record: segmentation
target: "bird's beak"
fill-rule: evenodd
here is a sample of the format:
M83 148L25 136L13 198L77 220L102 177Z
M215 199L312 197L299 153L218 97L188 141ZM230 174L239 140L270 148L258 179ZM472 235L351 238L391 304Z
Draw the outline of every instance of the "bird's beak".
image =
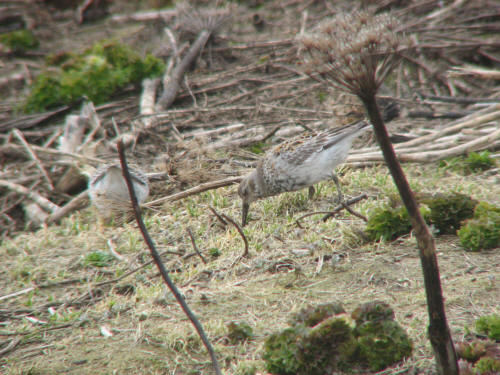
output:
M242 207L242 227L244 227L246 225L249 208L249 203L245 202L243 202Z

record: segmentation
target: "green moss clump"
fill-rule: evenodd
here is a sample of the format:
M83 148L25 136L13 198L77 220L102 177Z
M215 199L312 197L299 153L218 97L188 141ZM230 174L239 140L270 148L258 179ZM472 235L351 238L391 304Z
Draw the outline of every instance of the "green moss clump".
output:
M329 317L324 321L315 326L299 337L296 343L298 348L297 357L301 365L298 374L305 375L321 375L338 370L345 370L350 367L357 351L358 345L351 329L344 318L334 317Z
M427 224L434 226L440 234L455 234L464 221L473 217L478 202L469 196L455 192L443 194L438 194L431 196L417 197L420 204L420 211ZM376 208L370 215L366 228L366 233L371 240L393 240L402 235L409 233L411 229L411 225L408 214L405 208L401 205L400 201L396 201L392 205Z
M297 374L300 367L300 364L296 356L297 351L296 341L300 331L296 328L287 328L280 332L271 335L264 343L264 349L263 358L266 362L267 369L270 373L284 375L290 375Z
M478 203L477 201L466 195L459 193L454 192L447 194L438 194L428 199L423 199L422 202L428 206L430 210L427 221L435 227L439 232L439 234L455 234L463 221L472 217L474 213L474 209Z
M466 157L456 157L447 159L440 162L439 166L442 168L450 169L465 175L468 175L477 172L481 172L492 168L496 166L496 161L491 157L491 153L486 150L478 153L476 152L472 152Z
M459 342L456 346L456 352L459 358L465 359L469 362L475 362L484 355L486 354L486 344L482 341L477 340L470 343L464 342Z
M316 92L316 96L319 102L320 103L324 103L328 97L328 93L326 92L317 90Z
M392 207L386 206L388 207L380 207L375 209L369 216L366 228L366 233L371 240L377 241L381 239L386 241L390 241L410 232L412 228L406 208L402 206Z
M485 202L481 202L476 206L473 218L466 221L459 231L457 232L462 245L467 249L473 251L478 251L482 249L486 249L498 247L500 246L500 208L496 207Z
M112 261L114 259L113 256L105 252L97 250L90 253L86 255L84 259L84 263L86 266L91 265L95 267L105 267L109 265Z
M293 314L290 320L291 325L303 324L308 327L312 327L316 325L322 321L328 318L336 315L346 313L342 305L342 304L334 302L335 303L330 303L322 304L315 306L307 306L303 308L298 312Z
M478 218L483 216L487 216L491 214L496 214L500 215L500 207L498 207L483 201L478 204L475 208L474 213L474 218Z
M239 363L235 372L235 375L255 375L257 372L257 365L251 361L244 361L246 362L241 362Z
M71 57L65 56L64 62L56 72L50 71L40 74L35 80L32 86L31 91L24 104L24 111L29 112L37 112L47 110L63 104L71 104L85 95L96 104L104 103L113 93L131 83L137 83L144 78L161 74L164 68L163 62L149 54L143 59L128 46L115 42L103 42L95 45L80 55L76 55Z
M496 161L491 157L491 153L489 151L485 150L479 153L475 152L471 152L467 157L464 162L466 166L467 170L472 172L483 171L490 169L496 166Z
M211 248L209 249L208 250L208 254L213 258L218 258L221 254L221 253L220 249L216 248Z
M477 362L474 366L475 373L479 375L492 375L499 374L500 372L500 360L490 357L484 357L480 359Z
M275 374L318 375L333 373L337 371L353 371L368 368L379 370L387 367L411 355L412 345L406 333L394 320L394 313L390 306L382 302L377 301L361 305L356 311L360 323L353 329L352 322L340 304L336 303L304 308L289 320L293 326L271 336L265 341L263 358L266 362L268 371Z
M491 339L496 340L500 340L500 316L496 314L480 317L476 322L476 329L479 333L487 335Z
M264 142L256 142L247 147L249 151L255 154L263 154L265 151L266 143Z
M396 322L392 320L386 320L377 322L369 321L356 326L355 333L358 338L360 353L360 358L367 362L369 367L374 371L379 371L410 356L412 352L412 344L407 334L401 326Z
M0 42L6 46L10 49L15 52L21 52L29 50L38 48L39 42L31 30L22 29L24 30L20 30L14 31L0 35Z
M228 332L227 336L232 344L236 344L247 340L253 338L253 330L251 326L246 323L242 322L243 323L230 322L227 327L228 328Z
M386 320L394 320L395 316L394 311L387 303L380 301L374 301L363 304L359 306L352 312L351 316L355 321L357 325L361 324L368 321L376 322Z

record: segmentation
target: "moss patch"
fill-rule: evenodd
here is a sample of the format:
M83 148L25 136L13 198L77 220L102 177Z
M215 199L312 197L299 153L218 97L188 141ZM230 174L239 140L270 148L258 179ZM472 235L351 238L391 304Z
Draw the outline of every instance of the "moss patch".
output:
M379 371L411 355L412 351L412 344L403 328L400 327L398 323L392 320L384 320L379 322L373 321L366 322L356 327L355 332L358 339L360 354L360 358L366 362L373 371Z
M420 211L424 219L428 225L432 225L440 235L447 234L455 234L465 220L473 217L475 208L479 202L467 195L455 192L448 193L440 193L430 197L417 197L420 204ZM369 238L373 240L393 240L402 235L409 233L411 229L411 225L407 211L401 204L401 202L397 202L392 206L386 205L374 209L369 217L366 228L366 232Z
M230 322L227 327L228 331L227 335L231 343L234 344L240 343L252 338L253 336L253 330L251 326L247 323L243 322L238 323L236 322Z
M467 195L455 192L452 192L447 194L438 194L429 199L423 199L422 202L428 206L430 210L429 214L427 218L428 223L432 225L437 229L439 234L456 234L456 232L460 227L463 221L472 217L474 213L474 209L478 202Z
M491 339L496 340L500 340L500 315L493 314L488 316L484 316L480 318L476 321L476 328L479 333L487 335Z
M491 153L486 150L481 152L472 152L465 157L465 156L456 157L447 159L441 161L439 165L442 168L449 169L462 174L467 175L474 173L481 172L492 168L496 166L496 161L491 157Z
M14 31L0 35L0 42L6 46L12 51L17 53L38 48L39 42L31 30L18 30Z
M402 235L409 233L411 229L411 225L406 208L402 206L396 207L387 207L381 207L375 208L369 216L366 228L366 233L371 240L379 240L381 239L387 241L393 240Z
M71 104L85 95L97 105L108 100L112 94L132 83L139 83L143 78L160 75L164 68L163 62L151 55L142 58L128 46L113 41L106 41L97 44L80 55L67 56L57 62L64 62L55 72L51 70L40 74L33 83L30 93L25 102L24 107L25 112L37 112L47 110L63 104Z
M263 357L267 364L268 371L277 374L306 374L319 375L339 371L351 371L369 368L373 370L380 370L394 364L411 355L412 351L412 345L406 333L394 319L393 310L385 303L376 301L360 305L352 315L359 317L354 328L352 320L344 313L341 304L335 303L318 305L317 307L309 306L303 309L290 320L292 326L270 336L265 342Z
M485 202L481 202L476 206L473 218L466 221L458 232L461 243L466 249L473 251L478 251L482 249L486 249L498 247L500 246L500 208L489 204Z
M500 373L500 360L490 357L483 357L478 361L474 367L476 374L485 375L491 375Z

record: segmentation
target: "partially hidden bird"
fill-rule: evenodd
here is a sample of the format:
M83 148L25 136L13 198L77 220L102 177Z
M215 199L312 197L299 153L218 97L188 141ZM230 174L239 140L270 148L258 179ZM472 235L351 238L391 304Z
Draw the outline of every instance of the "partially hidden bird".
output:
M124 178L122 172L120 164L109 164L100 168L93 174L89 180L88 187L89 195L92 203L96 206L100 220L107 220L131 212L131 206L129 192ZM137 169L129 169L134 190L139 204L143 203L149 195L149 184L147 176Z

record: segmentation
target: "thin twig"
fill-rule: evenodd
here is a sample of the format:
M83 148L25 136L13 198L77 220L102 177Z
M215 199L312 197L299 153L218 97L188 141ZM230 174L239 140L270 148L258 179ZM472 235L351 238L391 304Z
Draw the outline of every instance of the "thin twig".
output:
M174 9L168 9L164 10L142 11L131 14L116 14L111 17L111 21L117 23L143 22L151 22L159 20L163 22L168 22L169 20L177 15L178 11Z
M207 262L206 260L200 252L195 242L195 240L192 232L190 228L188 226L187 230L189 237L190 237L193 248L196 253L202 260L205 265Z
M248 241L242 229L233 219L228 216L224 214L221 214L222 217L229 222L234 225L242 238L243 239L245 248L243 253L242 256L243 257L247 257L249 254L249 246Z
M91 128L91 131L87 135L81 144L78 146L77 151L83 150L90 142L94 140L95 135L98 133L101 128L101 122L93 102L89 101L83 105L81 110L80 117L88 119L87 121Z
M450 103L467 104L484 103L488 103L499 102L500 99L496 98L479 98L459 97L441 96L431 95L420 93L422 97L430 100L443 102Z
M57 222L79 208L88 204L89 200L88 193L86 189L85 191L81 193L75 197L63 206L54 211L46 220L45 223L50 225L51 224Z
M241 182L242 177L238 176L239 177L232 177L220 180L213 181L205 183L199 185L181 192L170 195L147 203L142 205L142 207L150 208L161 203L174 201L209 190L215 189L226 186Z
M13 135L18 139L23 147L30 156L33 161L34 161L51 190L54 190L54 186L49 176L42 163L26 140L23 135L18 129L14 129L13 131Z
M144 128L147 129L154 125L155 121L155 117L152 116L155 114L155 107L156 91L160 81L157 77L156 79L147 78L142 81L143 91L140 98L140 113L142 117L143 115L142 121Z
M367 199L368 197L366 193L360 195L352 198L346 201L344 205L340 204L331 211L317 211L308 213L303 215L295 220L295 224L301 227L300 221L307 217L319 214L323 214L325 215L322 219L323 222L334 216L342 210L344 209L348 209L348 206L352 205L364 199ZM361 214L363 220L366 221L366 218ZM359 217L360 214L355 213L354 215Z
M34 287L30 287L16 292L1 296L0 297L0 301L2 301L11 298L28 293L34 290L36 288Z
M164 265L152 239L151 239L143 221L141 212L134 189L127 163L122 141L118 141L117 145L123 176L126 181L133 209L136 220L142 235L150 251L156 265L161 274L163 279L171 291L185 313L192 323L210 355L215 372L219 375L222 375L213 347L207 337L201 324L188 306L180 292L172 281Z
M202 30L198 36L198 37L182 60L176 67L167 79L168 83L158 101L157 106L157 110L165 110L173 103L181 86L181 81L187 68L192 64L205 45L211 34L211 31L207 30Z
M365 216L355 211L348 206L347 203L343 203L342 206L350 213L354 216L355 216L361 219L365 222L369 221L368 220ZM323 218L324 222L329 216L330 218L330 213Z
M30 199L34 201L40 206L48 211L52 213L56 212L60 207L55 204L44 197L33 191L21 185L17 184L4 180L0 180L0 187L4 187L16 192L17 193L25 196Z
M222 225L226 226L227 224L227 223L224 219L213 207L209 206L208 207L211 211L222 224Z
M108 239L107 244L110 252L112 256L113 256L120 261L124 262L128 262L128 259L123 256L116 251L112 239Z
M249 248L248 241L242 229L233 219L228 216L224 214L219 214L213 207L209 206L208 207L217 218L223 225L227 225L227 221L228 222L234 225L242 238L244 242L245 247L244 252L241 257L247 257L249 254Z
M41 153L58 156L58 159L63 156L67 156L82 162L93 165L93 166L105 164L105 160L97 158L85 156L73 153L60 151L55 149L44 147L34 145L31 145L31 149L41 154ZM12 149L17 149L22 146L12 145Z
M1 349L0 350L0 357L6 354L14 349L21 341L21 339L19 338L13 338L7 346Z
M467 111L468 112L461 111L463 112L447 112L425 111L409 111L408 113L408 117L413 118L439 119L453 119L462 118L467 115L471 114L471 112Z

